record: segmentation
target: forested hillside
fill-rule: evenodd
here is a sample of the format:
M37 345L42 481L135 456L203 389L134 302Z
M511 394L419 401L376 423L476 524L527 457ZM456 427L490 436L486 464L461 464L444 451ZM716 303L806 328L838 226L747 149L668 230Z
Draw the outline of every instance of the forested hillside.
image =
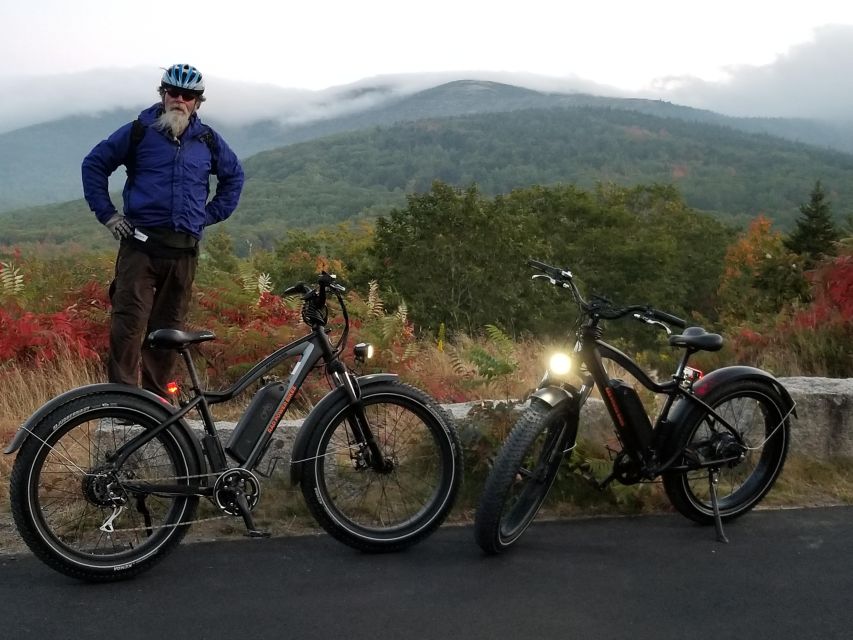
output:
M391 84L379 82L332 94L309 105L293 105L289 110L254 121L233 121L218 111L215 100L205 107L201 117L223 134L240 158L247 158L259 152L340 133L421 120L474 114L508 112L524 109L583 108L623 110L692 123L712 124L751 133L764 133L788 140L851 153L853 149L853 127L850 123L786 118L734 117L659 100L617 98L577 93L549 93L506 84L475 80L458 80L412 93ZM79 164L81 159L95 143L123 124L130 121L149 102L141 96L142 102L136 106L65 117L0 134L0 211L71 200L80 194Z
M484 194L495 195L531 185L573 184L586 189L603 182L626 186L638 184L674 184L690 207L740 225L761 212L787 229L814 182L821 179L839 216L850 210L853 199L853 156L719 126L660 117L619 109L582 107L540 109L423 120L328 137L257 154L244 162L248 182L238 210L226 226L238 246L270 246L288 230L349 220L358 217L373 217L405 202L406 193L427 191L434 179L461 187L476 183ZM0 237L11 243L43 238L92 244L96 227L84 203L79 202L0 214Z

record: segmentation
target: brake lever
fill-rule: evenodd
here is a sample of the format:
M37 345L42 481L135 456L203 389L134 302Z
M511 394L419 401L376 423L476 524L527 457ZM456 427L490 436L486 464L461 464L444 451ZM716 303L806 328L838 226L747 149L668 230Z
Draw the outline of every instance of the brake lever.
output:
M555 285L556 286L558 284L556 280L552 277L547 275L541 274L537 274L532 276L533 281L534 280L539 278L543 278L548 280L551 285Z
M664 323L660 321L651 319L639 313L634 313L633 317L647 324L652 325L656 325L662 327L666 332L668 336L673 334L672 333L671 329Z

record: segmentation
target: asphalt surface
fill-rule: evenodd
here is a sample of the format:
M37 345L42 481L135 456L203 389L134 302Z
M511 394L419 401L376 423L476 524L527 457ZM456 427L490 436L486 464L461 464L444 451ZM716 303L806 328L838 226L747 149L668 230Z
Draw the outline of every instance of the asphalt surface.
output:
M590 519L534 524L513 550L499 557L485 557L474 543L471 527L445 527L419 545L400 554L369 555L356 552L325 536L185 544L150 571L132 580L107 586L81 583L55 573L29 555L0 556L0 638L107 638L159 640L182 638L245 638L308 639L446 638L721 639L853 639L853 507L830 508L755 512L728 526L729 544L716 543L712 529L696 526L677 515Z

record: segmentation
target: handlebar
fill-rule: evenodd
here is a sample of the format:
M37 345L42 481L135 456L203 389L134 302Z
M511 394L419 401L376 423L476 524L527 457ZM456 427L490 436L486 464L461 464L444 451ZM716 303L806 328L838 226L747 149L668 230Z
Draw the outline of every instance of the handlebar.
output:
M344 287L336 282L336 275L323 271L318 276L317 289L313 289L307 283L299 282L283 291L282 297L287 297L299 294L306 300L312 297L317 297L321 302L321 304L325 304L326 290L331 289L337 294L347 291Z
M327 290L331 290L337 299L340 306L344 321L344 327L340 339L334 347L335 352L338 353L342 350L346 343L349 331L349 318L342 294L346 291L345 287L336 282L336 275L323 271L318 276L317 287L313 288L306 283L300 282L288 288L282 293L282 297L286 297L299 294L303 299L302 316L303 321L315 330L326 325L327 321Z
M633 313L637 319L643 322L650 323L657 321L674 325L684 329L687 325L686 321L674 315L659 310L647 305L634 305L622 308L613 307L612 303L604 297L593 296L591 303L584 300L573 280L573 275L570 270L555 267L533 259L528 259L527 264L545 274L553 285L571 290L576 301L586 315L603 319L618 319Z

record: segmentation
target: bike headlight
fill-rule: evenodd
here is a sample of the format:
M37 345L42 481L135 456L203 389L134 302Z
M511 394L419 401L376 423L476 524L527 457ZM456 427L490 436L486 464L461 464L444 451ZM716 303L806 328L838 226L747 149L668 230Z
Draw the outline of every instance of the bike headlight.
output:
M355 358L360 361L364 361L369 359L373 357L374 353L374 348L372 344L366 343L359 343L354 346L353 351Z
M557 352L550 357L548 367L550 373L557 377L561 377L566 375L572 370L572 360L566 353Z

